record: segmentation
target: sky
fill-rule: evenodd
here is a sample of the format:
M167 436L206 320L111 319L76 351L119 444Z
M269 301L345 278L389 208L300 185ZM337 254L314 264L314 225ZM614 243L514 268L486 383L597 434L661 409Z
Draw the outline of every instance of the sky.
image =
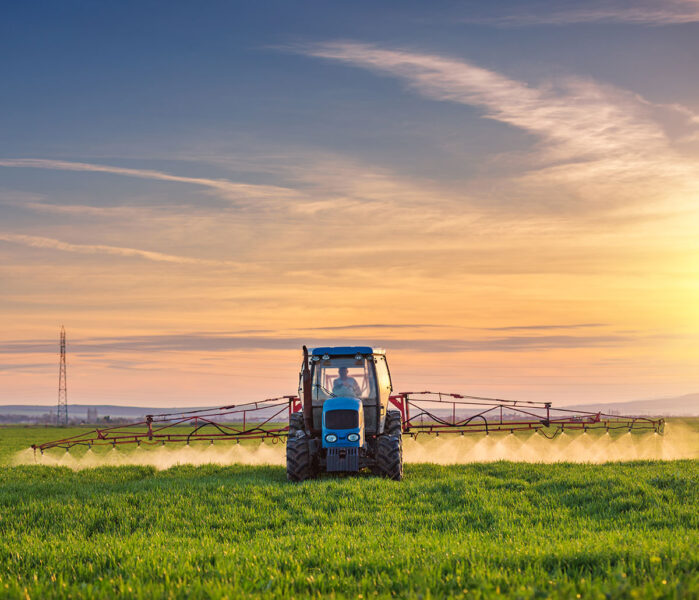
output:
M374 345L386 348L396 391L440 391L568 404L670 397L699 391L699 1L362 2L64 2L4 3L0 30L0 404L54 404L57 398L59 329L68 332L68 402L172 407L223 404L296 393L301 345Z

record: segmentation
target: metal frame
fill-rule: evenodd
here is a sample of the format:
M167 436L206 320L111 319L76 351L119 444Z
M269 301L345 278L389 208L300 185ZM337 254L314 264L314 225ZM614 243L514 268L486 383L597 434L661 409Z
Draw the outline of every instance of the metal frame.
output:
M401 412L403 434L412 436L427 435L505 432L538 431L551 438L566 430L619 430L664 432L664 419L624 416L556 408L547 402L519 401L428 391L395 394L389 397L389 402ZM284 396L260 401L209 409L149 415L141 422L94 429L75 436L31 446L35 450L44 451L53 448L69 449L75 446L85 447L132 444L156 445L174 442L231 441L271 439L274 443L288 435L288 425L278 426L294 413L302 410L302 402L298 396Z

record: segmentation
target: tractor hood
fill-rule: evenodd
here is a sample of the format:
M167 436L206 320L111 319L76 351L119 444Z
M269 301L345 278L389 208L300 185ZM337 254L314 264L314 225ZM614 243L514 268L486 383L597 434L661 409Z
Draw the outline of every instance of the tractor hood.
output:
M326 400L323 405L322 426L322 447L327 448L356 448L364 445L364 412L361 400L350 397L334 397Z

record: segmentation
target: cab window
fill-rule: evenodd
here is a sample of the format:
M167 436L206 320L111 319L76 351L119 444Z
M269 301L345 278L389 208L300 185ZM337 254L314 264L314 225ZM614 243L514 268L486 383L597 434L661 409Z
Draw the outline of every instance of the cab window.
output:
M364 400L377 399L377 389L373 361L369 361L364 357L332 357L327 359L314 360L312 397L316 400L324 400L331 397L352 397Z
M376 374L378 382L378 386L382 393L390 394L392 387L387 364L384 356L376 356Z

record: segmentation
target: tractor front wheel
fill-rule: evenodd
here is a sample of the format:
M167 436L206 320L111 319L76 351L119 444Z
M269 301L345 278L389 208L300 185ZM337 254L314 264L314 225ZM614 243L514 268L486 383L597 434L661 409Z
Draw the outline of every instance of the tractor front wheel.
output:
M376 466L379 475L398 481L402 480L403 474L402 447L401 435L381 435L378 440L377 447Z
M305 437L290 437L287 438L286 454L287 464L287 478L291 481L303 481L309 479L313 476L313 464L308 442Z

